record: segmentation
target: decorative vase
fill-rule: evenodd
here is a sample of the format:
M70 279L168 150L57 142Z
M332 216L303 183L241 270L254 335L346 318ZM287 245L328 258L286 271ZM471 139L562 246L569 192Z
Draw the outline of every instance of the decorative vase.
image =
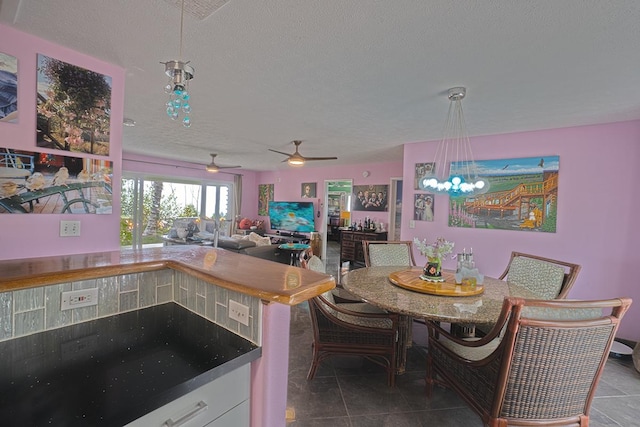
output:
M433 281L442 281L441 269L442 259L439 257L427 257L428 262L427 263L423 270L424 275L427 279Z

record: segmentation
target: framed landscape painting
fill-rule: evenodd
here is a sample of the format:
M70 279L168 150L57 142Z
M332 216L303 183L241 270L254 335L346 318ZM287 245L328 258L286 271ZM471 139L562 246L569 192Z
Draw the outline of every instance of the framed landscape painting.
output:
M41 54L37 55L37 87L36 102L37 107L36 146L46 148L108 156L110 148L110 119L112 78Z
M258 190L259 190L258 211L258 215L263 216L268 216L268 210L269 202L274 200L274 184L260 184Z
M476 161L479 176L487 182L484 193L468 196L449 197L449 226L456 227L479 228L556 233L559 172L559 156L544 156L538 157ZM451 174L462 173L465 163L451 163Z
M83 158L11 149L0 147L0 214L112 214L112 162L98 159Z

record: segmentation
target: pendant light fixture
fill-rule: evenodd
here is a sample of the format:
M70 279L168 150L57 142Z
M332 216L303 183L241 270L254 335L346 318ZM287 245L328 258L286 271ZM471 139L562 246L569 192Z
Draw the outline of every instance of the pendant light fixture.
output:
M436 170L435 174L428 174L420 178L418 184L420 189L440 194L448 194L453 196L471 195L487 191L486 181L478 177L477 167L472 153L470 141L467 134L462 105L462 100L466 95L466 87L455 87L448 90L448 98L450 102L443 138L440 142L435 155L434 164Z
M183 62L182 58L183 36L184 6L184 0L182 0L180 27L180 39L179 60L172 60L160 63L165 64L165 72L169 79L165 87L165 93L169 94L170 98L166 105L166 114L173 120L178 120L182 114L182 125L187 128L191 126L191 117L190 119L191 110L189 88L189 81L194 77L194 68L188 65L190 61Z

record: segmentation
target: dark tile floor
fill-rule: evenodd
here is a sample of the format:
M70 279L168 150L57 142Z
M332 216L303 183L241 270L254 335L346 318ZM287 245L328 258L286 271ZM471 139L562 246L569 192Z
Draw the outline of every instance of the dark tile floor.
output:
M417 342L408 352L407 373L397 377L397 386L392 389L386 386L386 377L382 368L356 357L335 357L324 363L312 381L307 381L306 376L311 360L312 331L307 304L301 304L292 308L289 372L288 407L295 410L295 419L289 426L335 427L392 426L482 427L482 421L453 391L436 387L433 398L428 400L425 395L425 350L421 333L422 325L416 325L414 336ZM634 369L631 359L610 358L599 386L591 410L591 427L640 427L640 374ZM328 270L329 274L337 274L336 244L329 241Z

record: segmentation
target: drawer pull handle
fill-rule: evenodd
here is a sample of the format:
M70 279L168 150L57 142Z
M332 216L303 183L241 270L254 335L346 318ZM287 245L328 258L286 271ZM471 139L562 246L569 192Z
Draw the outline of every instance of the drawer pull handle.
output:
M201 413L207 410L208 405L203 401L201 401L196 404L194 409L180 418L178 420L174 421L170 418L161 425L164 427L178 427L185 424L188 421L192 419Z

